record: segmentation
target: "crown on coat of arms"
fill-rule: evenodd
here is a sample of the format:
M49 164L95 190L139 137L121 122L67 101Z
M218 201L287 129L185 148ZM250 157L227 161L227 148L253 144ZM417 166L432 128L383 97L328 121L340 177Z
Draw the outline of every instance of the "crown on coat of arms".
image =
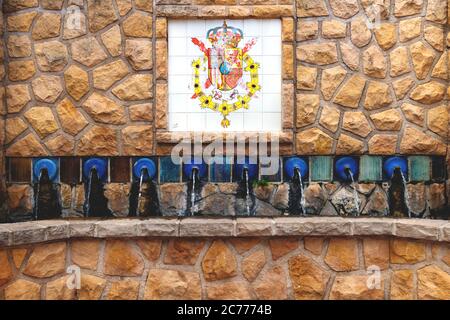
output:
M226 20L221 27L218 27L208 30L207 35L208 40L210 41L213 46L219 45L223 45L227 47L231 47L236 48L243 37L243 33L240 29L227 25Z

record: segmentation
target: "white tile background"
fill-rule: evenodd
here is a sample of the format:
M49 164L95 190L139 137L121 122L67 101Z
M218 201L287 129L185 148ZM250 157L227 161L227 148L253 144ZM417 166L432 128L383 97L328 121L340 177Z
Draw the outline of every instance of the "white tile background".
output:
M220 113L200 108L198 99L191 99L193 92L192 86L193 78L191 61L204 55L191 41L191 37L195 37L204 42L207 47L211 46L206 37L206 32L210 29L223 25L223 20L169 20L168 31L169 58L168 62L169 76L169 130L175 131L281 131L281 23L280 19L264 20L246 19L248 20L227 20L228 25L243 30L244 36L239 45L242 49L243 45L254 37L257 41L249 52L252 58L260 64L259 74L260 84L262 88L257 97L252 98L249 109L242 109L232 113L228 117L231 123L230 127L225 129L220 124L223 117Z

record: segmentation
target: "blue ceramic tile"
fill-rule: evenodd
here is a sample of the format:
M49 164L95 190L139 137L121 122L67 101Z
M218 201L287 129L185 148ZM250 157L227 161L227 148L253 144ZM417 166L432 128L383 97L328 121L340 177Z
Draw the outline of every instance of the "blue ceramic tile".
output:
M209 167L210 169L210 181L213 182L229 182L232 180L231 179L232 157L223 157L222 164L216 163L211 163Z
M369 156L365 155L360 158L360 168L359 181L370 182L377 181L381 181L383 176L382 173L382 157L376 156Z
M429 181L431 176L431 165L430 158L426 156L411 156L408 158L409 162L409 167L410 181Z
M190 180L192 176L192 171L194 167L195 167L199 169L199 175L201 180L204 181L208 181L208 165L204 162L202 158L200 157L201 158L196 158L196 160L192 159L192 160L185 163L183 163L182 169L182 182L186 182Z
M259 176L259 168L258 164L252 163L254 162L254 158L250 159L251 158L246 158L244 159L244 163L238 163L237 161L241 161L242 162L242 159L237 158L234 163L233 166L233 181L236 182L241 181L244 167L248 168L249 180L254 181L254 180L258 180Z
M275 174L269 175L262 175L262 169L264 168L268 168L272 165L271 164L270 162L266 164L266 162L264 159L260 164L261 180L265 180L271 182L281 182L282 180L282 174L281 158L277 158L276 160L270 158L269 157L267 161L276 161L278 162L278 168L273 168L273 170L277 169ZM276 165L275 163L274 166Z
M36 158L32 160L32 171L33 183L34 183L38 182L39 178L39 168L47 168L48 170L49 175L52 180L52 182L56 183L59 182L59 158L47 157L45 158ZM53 179L52 177L53 174Z
M159 160L159 179L160 183L175 182L180 182L180 174L181 172L180 167L182 167L178 164L173 163L171 158L170 156L166 156L164 157L160 157Z
M333 172L332 168L333 166L333 162L331 157L327 156L314 156L310 158L310 176L312 181L330 181L332 180Z

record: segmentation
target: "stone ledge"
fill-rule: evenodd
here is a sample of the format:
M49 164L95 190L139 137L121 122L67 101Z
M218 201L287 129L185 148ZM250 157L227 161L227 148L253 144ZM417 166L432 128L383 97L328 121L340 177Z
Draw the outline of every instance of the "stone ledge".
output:
M14 246L75 238L128 238L151 237L248 237L297 236L390 236L422 240L428 240L444 242L450 242L450 222L441 220L373 218L310 217L294 217L260 218L250 218L151 218L146 220L132 219L98 220L55 220L5 224L0 224L0 247Z

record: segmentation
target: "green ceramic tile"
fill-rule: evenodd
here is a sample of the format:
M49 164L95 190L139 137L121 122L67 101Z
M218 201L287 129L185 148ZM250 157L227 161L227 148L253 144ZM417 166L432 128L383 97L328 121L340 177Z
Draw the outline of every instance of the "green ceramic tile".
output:
M431 172L431 167L430 158L426 156L411 156L407 159L409 159L409 169L410 181L428 181L430 180Z
M312 182L313 181L331 181L332 179L332 170L333 162L331 157L327 156L314 156L316 157L311 157L310 164L311 169L310 174Z
M360 159L360 168L359 181L382 181L382 157L376 156L362 156Z

